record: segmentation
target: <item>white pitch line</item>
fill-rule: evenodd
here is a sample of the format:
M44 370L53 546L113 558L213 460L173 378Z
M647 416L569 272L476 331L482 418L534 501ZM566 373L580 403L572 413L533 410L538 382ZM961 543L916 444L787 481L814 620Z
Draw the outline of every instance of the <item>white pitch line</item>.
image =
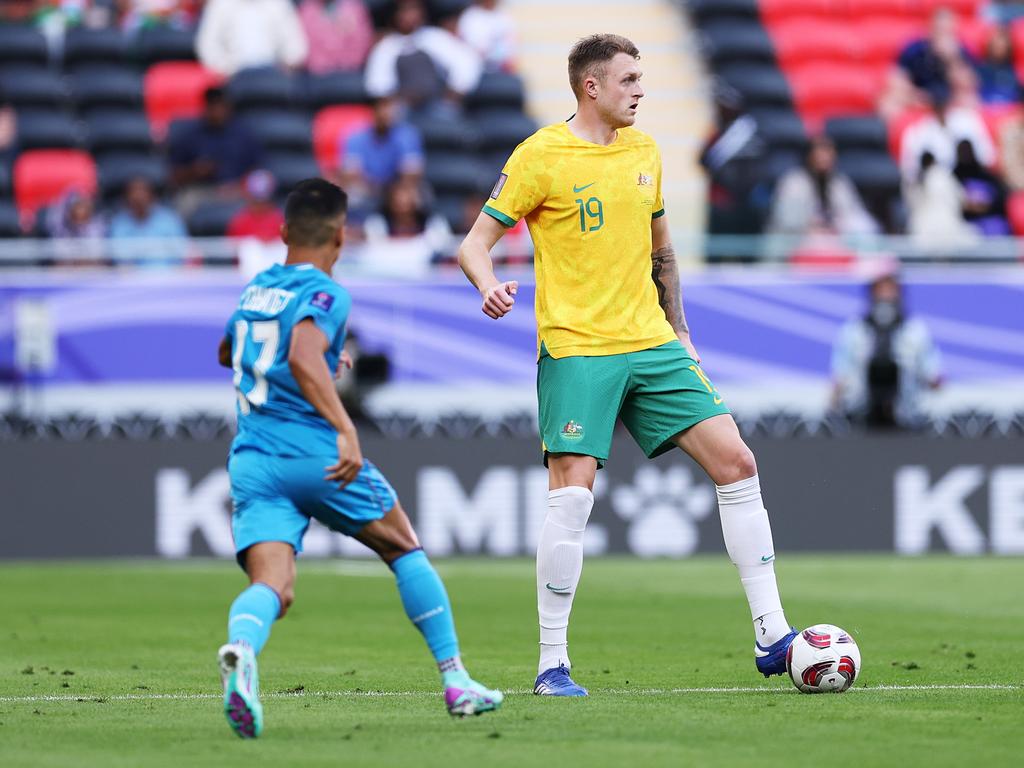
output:
M97 694L73 694L22 696L0 696L0 703L67 702L77 702L162 701L219 700L223 695L214 693L183 693L124 694L103 695ZM595 690L595 694L620 695L636 694L649 695L685 695L694 694L755 693L790 694L796 692L788 687L687 687L667 689L630 688ZM849 690L855 693L992 690L1024 691L1024 685L1004 684L936 684L932 685L883 685L855 687ZM306 690L298 692L272 692L261 695L265 699L283 699L308 697L341 698L418 697L438 697L440 693L423 691L319 691ZM504 692L511 695L532 695L532 689L513 689Z

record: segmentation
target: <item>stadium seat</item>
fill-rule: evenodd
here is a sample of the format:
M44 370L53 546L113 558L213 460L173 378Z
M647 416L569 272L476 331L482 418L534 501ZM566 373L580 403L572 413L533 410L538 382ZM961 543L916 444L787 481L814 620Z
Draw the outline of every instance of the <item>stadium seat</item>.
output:
M139 153L119 152L105 155L98 159L98 171L100 188L103 196L108 200L121 195L127 182L136 177L144 177L158 190L162 190L167 184L167 169L162 159L148 153Z
M471 109L480 109L498 107L504 107L522 110L525 102L523 81L519 76L511 73L496 72L484 74L475 90L466 95L466 105Z
M901 179L899 171L892 158L884 151L857 150L838 154L838 167L850 177L854 183L863 193L874 194L878 193L895 195L899 193Z
M457 16L473 4L472 0L431 0L428 4L432 17L438 21L451 18Z
M716 67L735 62L775 62L775 49L770 38L760 23L751 21L746 23L738 22L732 23L714 22L703 28L703 40L707 55L712 63Z
M713 20L757 19L759 14L758 0L692 0L687 5L689 11L701 26Z
M776 107L772 109L756 109L749 112L757 122L758 133L769 145L773 150L780 149L789 149L803 152L807 147L807 132L802 121L793 110Z
M310 151L312 144L312 127L310 119L304 114L294 110L288 111L275 111L263 110L256 112L250 112L245 115L245 121L250 131L266 151L285 150Z
M317 164L310 153L289 153L269 153L263 165L273 174L278 183L278 191L279 195L285 195L300 181L321 175Z
M129 38L118 27L100 28L73 27L65 34L63 50L63 64L66 71L73 71L83 66L102 65L118 65L130 63Z
M165 136L168 126L173 120L198 116L202 110L204 93L210 87L223 81L222 77L194 62L175 61L156 63L147 70L144 81L145 110L156 138L161 139Z
M474 116L475 130L478 135L478 142L481 149L486 152L501 151L509 153L520 143L538 129L536 123L521 111L496 109L479 112Z
M773 151L765 163L763 170L763 179L771 185L775 184L781 176L791 169L800 165L803 163L803 153L791 150Z
M759 5L761 17L769 24L800 16L809 17L815 16L822 17L827 15L834 10L834 3L830 0L760 0Z
M83 145L83 133L79 124L67 113L60 111L19 110L17 123L18 145L22 149L57 148L77 148Z
M0 76L0 90L5 100L18 109L26 107L60 109L66 108L68 95L65 83L58 75L49 70L23 67L4 69Z
M365 104L370 100L365 88L362 72L338 72L325 75L310 75L305 82L304 97L307 104L311 109L319 109L334 105Z
M436 117L431 117L416 119L412 121L420 133L426 152L441 150L454 150L463 149L471 151L477 147L480 138L475 122L457 115L442 118Z
M237 212L243 207L244 203L238 200L226 200L224 201L209 201L198 207L189 217L186 223L189 233L195 237L224 237L228 225Z
M865 62L872 62L889 65L895 64L901 51L911 42L927 34L927 26L923 20L916 18L894 18L866 17L850 25L849 34L857 40L860 55Z
M852 61L858 56L858 48L855 38L850 35L848 24L839 19L807 17L796 17L770 26L770 31L779 62L784 67L796 67L814 61Z
M191 61L195 59L195 31L164 25L143 28L137 33L134 48L134 58L145 66L164 61Z
M1012 45L1014 53L1014 66L1019 80L1024 80L1024 17L1014 19L1010 26Z
M256 68L240 71L227 82L227 92L236 110L240 112L266 108L279 109L290 109L297 91L294 77L275 69L267 68Z
M8 163L0 163L0 199L5 199L11 197L11 171Z
M96 156L109 152L122 150L145 151L151 150L153 144L149 122L141 111L127 110L104 110L91 113L86 119L86 143L90 151Z
M788 106L792 104L790 87L785 77L774 66L742 65L732 65L721 70L721 77L741 93L749 107L758 106Z
M72 149L40 149L23 151L16 159L14 165L14 188L16 204L22 215L33 215L41 207L54 203L70 189L79 189L90 194L97 189L97 171L93 159L84 151Z
M923 19L926 15L921 0L846 0L842 9L844 16L854 19L871 18L883 18L895 21L910 18L917 20Z
M958 34L962 43L972 55L980 59L984 57L986 46L996 26L988 19L970 18L961 20L958 29Z
M875 102L880 90L870 74L855 65L817 64L790 71L789 76L793 91L794 102L805 121L814 129L824 120L838 115L872 114L875 110Z
M437 152L427 156L425 175L427 181L438 195L460 195L479 194L485 189L489 191L494 182L494 176L486 172L472 155L452 152Z
M1007 211L1009 220L1013 234L1019 237L1024 237L1024 191L1019 191L1011 194L1007 202Z
M464 234L468 231L464 225L467 198L463 196L454 195L447 195L438 197L434 205L435 212L441 215L447 222L455 234Z
M328 174L338 168L342 159L343 142L351 134L370 124L372 120L372 111L368 106L352 104L326 107L317 112L313 122L313 141L315 158L322 173Z
M0 200L0 238L10 238L22 236L21 218L16 207L8 200Z
M0 66L7 66L11 64L22 66L29 66L34 65L45 66L49 58L48 48L44 35L33 26L10 24L0 24Z
M78 71L70 77L71 86L71 97L80 112L98 108L120 107L141 108L143 104L143 79L136 71L122 68L102 67L91 66Z
M825 125L825 132L834 142L838 150L857 149L867 149L885 151L887 146L888 138L885 124L878 118L874 116L858 116L856 117L838 117L828 120Z

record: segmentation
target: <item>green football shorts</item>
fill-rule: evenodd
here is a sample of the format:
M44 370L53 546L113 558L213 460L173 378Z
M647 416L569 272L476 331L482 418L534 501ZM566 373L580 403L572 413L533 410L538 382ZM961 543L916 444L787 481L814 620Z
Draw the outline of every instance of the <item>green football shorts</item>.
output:
M600 467L609 456L616 419L620 417L633 438L650 459L673 448L672 437L705 419L730 412L713 384L679 341L672 341L656 347L629 353L601 356L574 356L553 359L542 345L538 368L539 421L545 459L549 453L568 453L594 456Z

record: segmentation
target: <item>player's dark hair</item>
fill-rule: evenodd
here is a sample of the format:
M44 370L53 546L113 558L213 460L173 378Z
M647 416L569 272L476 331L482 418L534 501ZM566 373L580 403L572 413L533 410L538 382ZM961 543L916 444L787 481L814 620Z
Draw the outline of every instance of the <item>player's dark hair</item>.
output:
M340 218L347 212L347 194L339 187L321 178L311 178L299 182L288 195L285 205L285 222L288 228L288 241L290 245L313 247L324 245L333 238Z
M581 39L573 46L568 59L568 71L571 88L578 99L583 96L583 82L589 74L601 79L604 75L604 65L621 52L639 60L639 51L633 42L623 36L612 34L595 34Z

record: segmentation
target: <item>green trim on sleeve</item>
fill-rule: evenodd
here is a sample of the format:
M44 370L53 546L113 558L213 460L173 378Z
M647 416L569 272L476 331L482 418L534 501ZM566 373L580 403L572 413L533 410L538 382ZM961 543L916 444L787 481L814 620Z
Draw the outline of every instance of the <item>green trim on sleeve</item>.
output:
M503 225L507 227L514 227L518 222L505 214L486 204L482 207L482 211L498 221Z
M658 211L653 213L652 216L652 220L660 217L664 215L665 213L665 209L663 208Z

